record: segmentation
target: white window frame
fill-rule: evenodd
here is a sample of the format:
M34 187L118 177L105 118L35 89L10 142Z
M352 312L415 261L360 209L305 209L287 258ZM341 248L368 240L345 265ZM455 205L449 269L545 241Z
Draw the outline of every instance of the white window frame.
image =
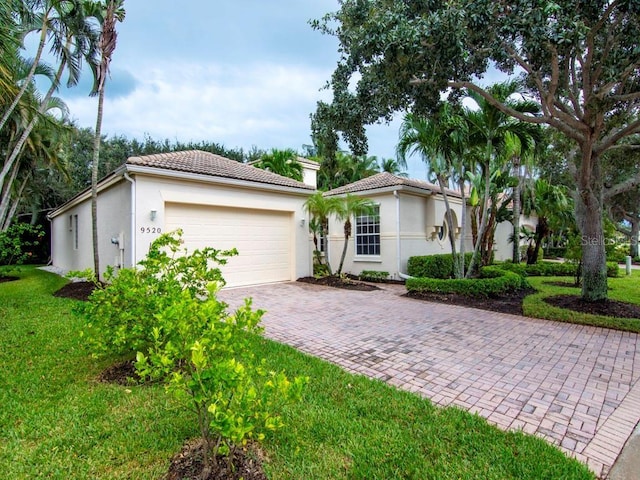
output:
M354 222L354 231L355 257L376 258L380 257L381 253L380 211L380 205L375 205L373 215L355 215ZM359 240L367 237L367 243L359 244ZM376 241L369 243L370 237L378 236Z

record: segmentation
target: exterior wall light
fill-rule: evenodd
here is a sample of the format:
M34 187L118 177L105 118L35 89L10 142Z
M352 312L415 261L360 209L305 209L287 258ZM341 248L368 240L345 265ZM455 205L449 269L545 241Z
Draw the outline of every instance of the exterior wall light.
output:
M151 221L155 221L157 214L157 210L154 210L154 209L150 211L150 219Z

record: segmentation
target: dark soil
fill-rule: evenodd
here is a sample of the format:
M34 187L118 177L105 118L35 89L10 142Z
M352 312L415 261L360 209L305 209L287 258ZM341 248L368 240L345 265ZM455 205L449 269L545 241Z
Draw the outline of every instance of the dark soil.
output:
M574 281L545 281L544 284L554 286L560 287L581 288L577 285L576 285Z
M55 296L63 298L69 298L77 300L86 301L96 287L96 285L91 282L82 281L80 282L72 282L67 284L52 294Z
M111 383L125 386L143 383L141 378L137 375L133 359L126 361L120 362L109 367L98 376L98 381L104 383Z
M347 278L351 280L364 282L369 283L395 284L405 284L405 280L385 279L372 279L374 278L363 280L358 276L350 274L346 274Z
M313 277L303 277L298 279L297 281L311 284L327 286L351 290L368 291L379 290L378 287L360 281L334 276L328 276L319 278Z
M256 446L251 446L245 450L237 449L234 454L233 465L230 467L226 458L220 457L213 459L212 472L205 480L268 480L262 467L261 455ZM204 450L202 440L196 439L186 443L180 452L173 457L165 480L191 480L200 479L203 467Z
M579 295L559 295L545 298L544 301L549 304L558 307L568 309L582 313L623 318L640 319L640 306L633 304L612 300L608 300L604 302L591 302L583 301Z
M0 283L15 281L19 279L18 277L10 276L0 276Z
M467 307L485 310L516 315L523 315L522 304L524 298L528 295L535 292L535 289L525 289L523 290L515 291L507 295L496 297L472 297L459 294L418 293L410 292L405 295L408 297L433 302L451 304Z

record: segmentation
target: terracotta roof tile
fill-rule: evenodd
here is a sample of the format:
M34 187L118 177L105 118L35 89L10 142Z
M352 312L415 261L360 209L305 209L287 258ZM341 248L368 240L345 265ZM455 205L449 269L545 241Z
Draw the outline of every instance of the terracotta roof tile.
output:
M208 152L197 150L190 150L133 157L129 158L126 163L132 165L151 167L206 175L288 187L314 190L314 188L301 182L285 177Z
M440 186L419 180L401 177L392 174L387 172L382 172L347 185L328 191L324 195L329 196L368 191L373 190L391 187L410 187L425 191L425 193L440 193ZM448 194L460 197L459 193L453 190L447 189Z

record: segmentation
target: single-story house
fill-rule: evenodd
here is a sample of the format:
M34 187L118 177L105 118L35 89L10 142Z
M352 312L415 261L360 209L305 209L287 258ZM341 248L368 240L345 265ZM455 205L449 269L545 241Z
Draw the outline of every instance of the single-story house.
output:
M309 237L307 218L303 205L308 196L315 191L318 163L308 161L304 163L306 184L204 151L183 151L130 158L118 169L98 183L98 235L102 273L107 266L128 267L136 264L145 257L151 242L162 233L182 228L185 247L190 251L207 246L219 249L237 248L239 255L231 258L222 270L228 286L236 286L293 280L312 274L312 247ZM49 214L52 236L52 264L66 270L82 270L93 266L90 190L85 190Z
M460 245L462 210L462 198L458 191L446 189L447 197L452 210L453 224L450 228L445 218L446 210L444 199L439 186L427 182L396 176L385 171L356 182L325 192L325 196L332 197L350 194L367 198L376 205L374 215L361 215L352 220L352 237L348 242L343 271L357 275L366 270L388 272L393 278L403 278L407 273L407 263L410 256L450 253L449 228L455 229L456 246ZM344 243L343 223L334 218L329 223L328 248L326 254L333 269L338 267ZM494 250L494 259L503 260L512 258L512 246L509 240L513 228L511 222L502 222L496 227ZM471 225L469 215L471 210L468 206L466 210L467 217L464 243L466 252L473 251ZM534 229L535 220L521 215L521 224Z
M236 247L240 255L230 259L221 269L229 287L295 280L312 274L313 243L308 228L309 219L303 203L316 191L316 176L319 166L316 162L299 158L304 174L301 182L203 151L183 151L130 158L98 184L98 230L101 273L110 265L117 268L133 266L145 257L151 242L162 233L181 228L185 247L188 251L209 246L222 250ZM349 241L343 272L358 274L365 270L387 271L394 278L404 277L409 256L450 253L444 201L438 186L422 181L400 177L387 173L381 173L324 193L327 196L361 195L377 204L375 215L361 215L353 219L353 236ZM81 270L93 267L90 188L50 213L53 265L66 270ZM337 268L344 243L343 224L331 218L326 252L333 268ZM498 225L496 236L496 259L511 258L511 245L507 242L511 223ZM461 232L462 201L458 191L447 190L453 212L455 233L458 238ZM468 252L471 248L471 235L469 227L465 244Z

